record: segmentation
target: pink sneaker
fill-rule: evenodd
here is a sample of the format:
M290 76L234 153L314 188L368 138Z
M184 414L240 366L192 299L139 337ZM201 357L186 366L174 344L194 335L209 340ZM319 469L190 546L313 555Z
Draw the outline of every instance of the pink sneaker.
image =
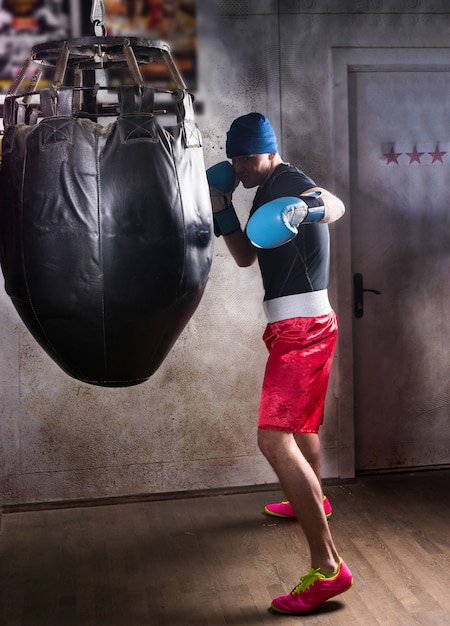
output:
M277 612L288 614L297 614L308 613L316 609L329 599L346 591L352 586L353 582L352 574L344 562L340 559L337 573L333 577L329 578L325 577L318 569L311 569L309 573L301 578L299 585L294 588L289 594L275 598L270 607Z
M284 501L280 503L270 504L265 507L264 512L269 515L282 518L295 518L296 516L294 511L292 507L288 501ZM332 508L328 499L323 495L323 501L324 511L327 519L331 518L332 512Z

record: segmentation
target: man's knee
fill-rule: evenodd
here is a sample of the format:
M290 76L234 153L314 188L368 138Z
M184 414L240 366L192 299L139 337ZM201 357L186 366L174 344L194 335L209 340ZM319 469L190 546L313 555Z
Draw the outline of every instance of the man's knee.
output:
M292 434L276 431L261 429L258 432L258 445L261 452L272 465L274 464L279 456L284 454L283 450L286 446L286 438L291 437L292 439Z
M271 442L270 431L262 430L258 430L258 435L257 440L258 446L263 455L270 461L272 447Z
M314 433L296 433L294 437L299 448L306 460L312 465L316 464L320 462L320 440L318 434Z

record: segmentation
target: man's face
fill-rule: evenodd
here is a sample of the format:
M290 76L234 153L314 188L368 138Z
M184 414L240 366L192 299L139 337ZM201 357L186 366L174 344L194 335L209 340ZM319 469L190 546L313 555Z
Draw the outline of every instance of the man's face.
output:
M232 164L237 175L245 188L250 188L261 185L267 180L271 172L271 159L269 154L258 154L256 155L250 155L234 157L232 159Z

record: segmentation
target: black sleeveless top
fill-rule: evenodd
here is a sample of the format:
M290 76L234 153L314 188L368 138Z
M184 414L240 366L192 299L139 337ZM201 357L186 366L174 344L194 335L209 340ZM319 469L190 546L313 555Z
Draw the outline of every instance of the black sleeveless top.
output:
M298 226L298 235L291 241L279 247L272 249L257 249L258 259L265 292L264 301L283 296L322 290L327 288L329 276L329 259L330 253L329 230L327 224L310 223ZM263 204L273 199L285 196L298 196L317 184L300 170L293 166L284 163L279 165L269 179L257 191L253 203L250 216Z

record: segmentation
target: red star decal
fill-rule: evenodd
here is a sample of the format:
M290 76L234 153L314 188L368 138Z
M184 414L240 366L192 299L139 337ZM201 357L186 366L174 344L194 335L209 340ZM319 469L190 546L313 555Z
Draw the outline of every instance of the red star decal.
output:
M418 162L419 164L421 163L420 158L426 153L422 152L418 152L416 147L415 145L412 153L406 153L410 158L410 164L414 162Z
M392 163L390 162L397 164L398 166L398 157L403 153L396 153L394 149L394 147L392 147L389 153L385 153L384 156L387 157L387 164Z
M429 153L432 157L432 163L434 163L438 161L442 163L443 161L442 157L448 152L444 151L439 151L438 146L437 144L434 152L429 152Z

